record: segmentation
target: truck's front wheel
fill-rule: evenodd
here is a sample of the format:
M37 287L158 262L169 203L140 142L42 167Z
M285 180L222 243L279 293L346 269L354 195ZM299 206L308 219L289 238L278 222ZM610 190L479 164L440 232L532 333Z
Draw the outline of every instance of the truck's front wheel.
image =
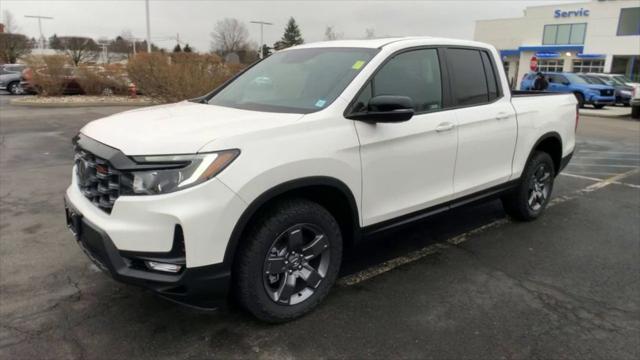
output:
M508 215L518 220L527 221L533 220L540 216L546 207L550 199L552 191L555 174L554 164L548 153L536 151L532 156L522 174L520 182L517 188L511 193L502 198L503 207Z
M235 273L238 300L250 312L259 319L270 322L284 322L301 316L315 308L328 293L338 275L342 254L342 238L339 225L331 214L319 204L305 199L292 199L281 201L266 210L252 224L248 236L244 239L236 260Z

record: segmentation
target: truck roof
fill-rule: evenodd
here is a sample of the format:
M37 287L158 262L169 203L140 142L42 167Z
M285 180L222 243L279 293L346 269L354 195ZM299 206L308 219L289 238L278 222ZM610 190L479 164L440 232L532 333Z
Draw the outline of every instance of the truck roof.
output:
M419 43L423 45L441 45L445 44L449 45L474 46L488 47L490 45L473 41L456 39L443 38L423 36L412 36L410 37L396 37L356 40L344 40L326 41L304 44L289 48L290 49L315 48L329 47L333 48L338 47L369 48L381 48L392 43L396 44L404 42Z

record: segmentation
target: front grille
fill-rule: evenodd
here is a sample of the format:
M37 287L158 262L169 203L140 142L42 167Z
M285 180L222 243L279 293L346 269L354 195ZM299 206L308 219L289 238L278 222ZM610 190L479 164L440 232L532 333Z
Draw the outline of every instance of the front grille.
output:
M77 180L81 193L96 206L105 212L110 213L116 200L120 196L121 190L121 173L110 165L107 161L77 146L75 148L74 160L76 167L76 172Z
M603 96L613 96L613 90L609 90L603 89L605 90L600 90L600 94Z

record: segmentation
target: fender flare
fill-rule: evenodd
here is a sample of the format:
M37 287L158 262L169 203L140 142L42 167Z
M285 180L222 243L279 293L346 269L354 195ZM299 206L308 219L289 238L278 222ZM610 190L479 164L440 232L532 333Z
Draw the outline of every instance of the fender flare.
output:
M559 133L554 131L551 131L546 133L539 137L539 138L530 149L529 154L525 163L525 168L527 164L528 164L532 157L536 148L544 141L550 138L554 138L560 142L561 153L560 154L560 161L562 161L562 157L563 145L562 139ZM556 177L559 171L556 168L557 174L556 172Z
M348 186L343 182L333 177L319 176L312 176L291 180L277 185L265 191L250 203L244 211L236 223L230 237L225 251L223 263L231 267L239 244L243 233L250 221L257 212L264 205L275 198L287 192L294 190L312 186L321 186L330 187L337 190L345 196L349 204L351 215L354 220L353 228L354 234L358 234L359 227L359 216L357 204L354 195Z

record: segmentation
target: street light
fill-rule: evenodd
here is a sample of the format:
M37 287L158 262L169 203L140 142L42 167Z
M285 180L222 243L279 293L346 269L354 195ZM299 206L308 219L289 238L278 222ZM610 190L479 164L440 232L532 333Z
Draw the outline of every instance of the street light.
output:
M145 0L146 18L146 27L147 47L147 52L151 54L151 41L150 28L149 9L149 0Z
M264 55L263 54L263 47L264 43L263 34L263 29L264 25L273 25L273 23L266 22L262 21L250 21L250 23L258 24L260 25L261 33L260 53L260 58L262 59Z
M55 18L51 17L35 15L25 15L25 18L34 18L38 19L38 24L40 36L40 50L43 51L44 47L44 37L42 31L42 24L41 20L45 19L46 20L51 20Z

